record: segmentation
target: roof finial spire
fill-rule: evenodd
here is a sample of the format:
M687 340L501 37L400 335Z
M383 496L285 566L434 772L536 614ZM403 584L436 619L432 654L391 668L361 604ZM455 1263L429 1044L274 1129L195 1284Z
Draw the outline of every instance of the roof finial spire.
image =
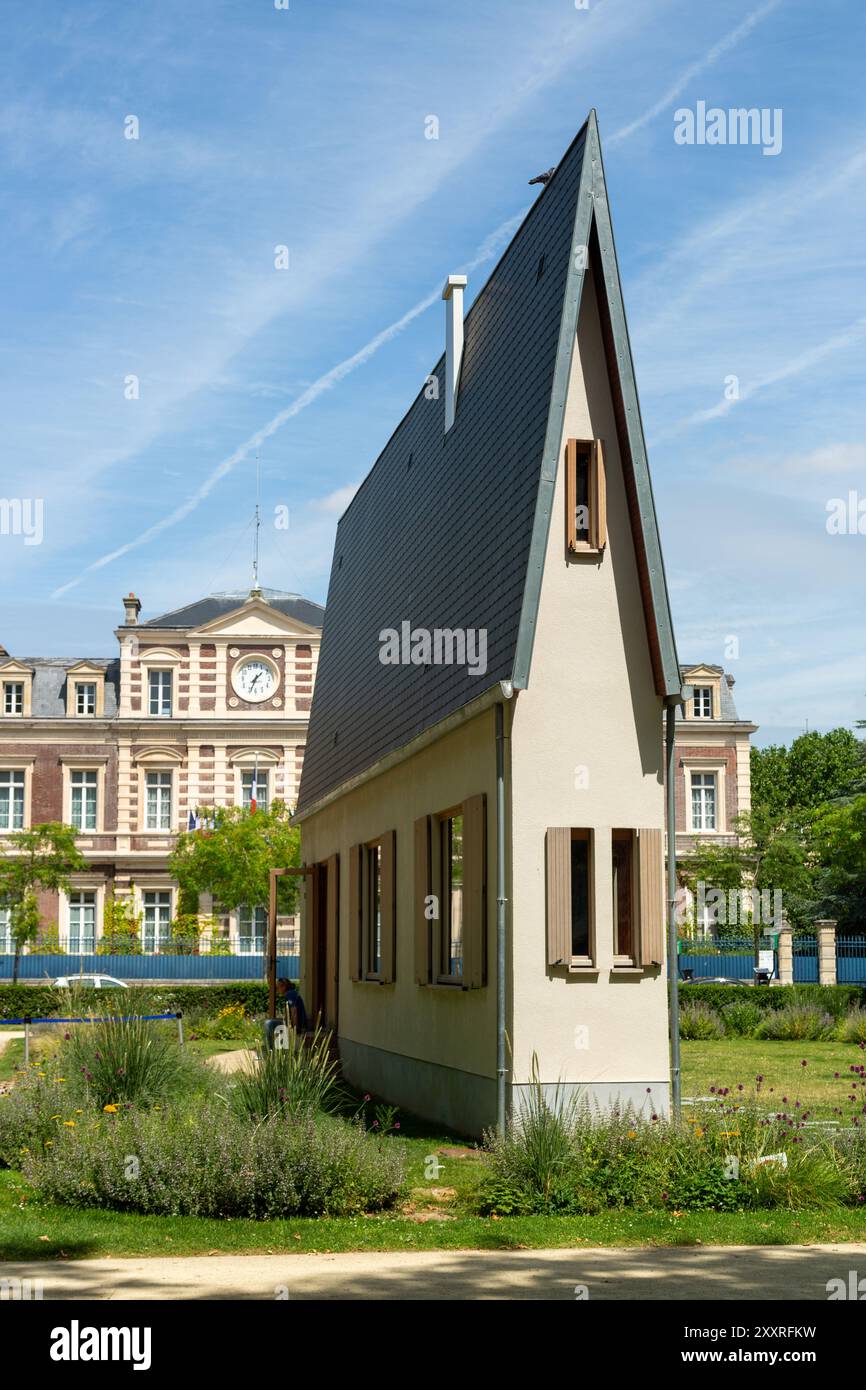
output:
M260 466L259 453L257 448L256 453L256 492L255 525L253 564L253 583L250 593L250 597L262 597L262 591L259 585L259 538L261 521L260 516Z

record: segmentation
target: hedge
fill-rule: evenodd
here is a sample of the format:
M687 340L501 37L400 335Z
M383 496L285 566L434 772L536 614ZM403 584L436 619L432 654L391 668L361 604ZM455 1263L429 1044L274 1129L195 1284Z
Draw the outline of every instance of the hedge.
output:
M267 1014L268 988L261 980L220 984L191 984L156 986L132 986L127 990L91 990L75 992L75 1009L83 1013L100 1015L106 1008L116 1009L122 995L123 1012L128 1013L188 1012L194 1008L205 1010L207 1014L214 1015L229 1005L243 1004L249 1014ZM45 985L0 984L0 1020L25 1017L70 1017L70 995L68 991Z
M814 1005L838 1018L847 1013L850 1008L859 1005L866 1005L866 988L855 985L835 985L799 984L778 986L726 985L681 982L679 993L681 1001L691 1003L702 1002L717 1010L734 1002L747 1002L763 1009L776 1010L793 1003Z

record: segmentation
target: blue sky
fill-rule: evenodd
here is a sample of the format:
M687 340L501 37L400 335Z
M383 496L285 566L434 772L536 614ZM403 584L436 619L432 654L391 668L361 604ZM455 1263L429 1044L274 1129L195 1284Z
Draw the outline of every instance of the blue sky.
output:
M739 712L761 724L760 742L866 718L863 608L866 536L827 534L827 501L866 491L863 366L866 349L866 100L862 80L866 9L854 0L653 0L532 0L368 0L291 0L288 12L265 0L185 0L185 4L41 6L8 0L1 12L0 127L2 496L44 498L44 541L0 535L0 640L14 655L110 655L123 592L135 589L150 616L209 592L249 583L256 441L262 470L262 582L324 601L336 519L442 351L444 312L438 294L446 273L469 266L469 302L536 192L526 180L556 162L593 105L597 110L681 659L723 663L735 676ZM769 157L757 145L677 145L674 111L697 105L782 109L782 150ZM289 247L289 270L274 269L276 245ZM289 530L272 526L276 507L289 508ZM139 139L124 138L127 116L138 117ZM424 138L428 115L439 119L439 139ZM125 379L135 375L140 396L126 400ZM725 400L730 377L739 379L739 400Z

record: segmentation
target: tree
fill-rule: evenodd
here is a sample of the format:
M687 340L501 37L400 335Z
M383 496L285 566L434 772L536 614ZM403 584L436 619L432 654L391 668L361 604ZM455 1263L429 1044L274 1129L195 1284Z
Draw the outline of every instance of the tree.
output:
M106 897L103 913L103 930L102 935L96 946L96 953L100 955L121 955L142 954L142 949L140 936L141 914L135 912L132 896L112 894Z
M790 812L800 813L813 811L818 807L854 792L862 780L864 771L864 744L849 729L837 728L824 734L813 731L795 738L789 749L777 744L763 749L752 748L750 758L752 808L779 818Z
M87 864L76 844L76 829L59 822L48 822L11 835L11 857L0 861L0 897L10 906L10 924L15 947L13 967L13 983L17 983L21 950L25 944L35 939L41 925L36 897L38 891L52 892L69 891L71 874L86 869Z
M169 865L184 896L208 892L224 908L235 909L242 905L254 906L267 905L269 900L270 872L273 868L298 867L300 860L300 831L290 825L291 810L281 801L275 800L268 809L251 811L238 807L200 809L198 815L205 829L179 833ZM297 905L297 881L292 875L278 879L278 910L285 914L294 913Z
M866 795L860 795L842 802L821 808L815 815L811 828L812 844L819 866L816 878L815 916L835 919L841 929L863 931L866 927Z

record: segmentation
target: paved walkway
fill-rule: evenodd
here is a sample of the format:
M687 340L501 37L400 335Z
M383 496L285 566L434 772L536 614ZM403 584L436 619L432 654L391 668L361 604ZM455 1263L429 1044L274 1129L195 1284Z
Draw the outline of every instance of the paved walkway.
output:
M0 1264L0 1278L42 1279L45 1300L201 1299L452 1300L622 1300L717 1300L826 1301L828 1279L847 1279L851 1269L866 1277L866 1243L834 1246L705 1247L517 1251L499 1252L463 1251L321 1255L306 1254L117 1259Z
M208 1065L212 1066L215 1070L225 1073L231 1073L241 1070L249 1070L256 1055L254 1049L239 1049L213 1054L207 1058Z

